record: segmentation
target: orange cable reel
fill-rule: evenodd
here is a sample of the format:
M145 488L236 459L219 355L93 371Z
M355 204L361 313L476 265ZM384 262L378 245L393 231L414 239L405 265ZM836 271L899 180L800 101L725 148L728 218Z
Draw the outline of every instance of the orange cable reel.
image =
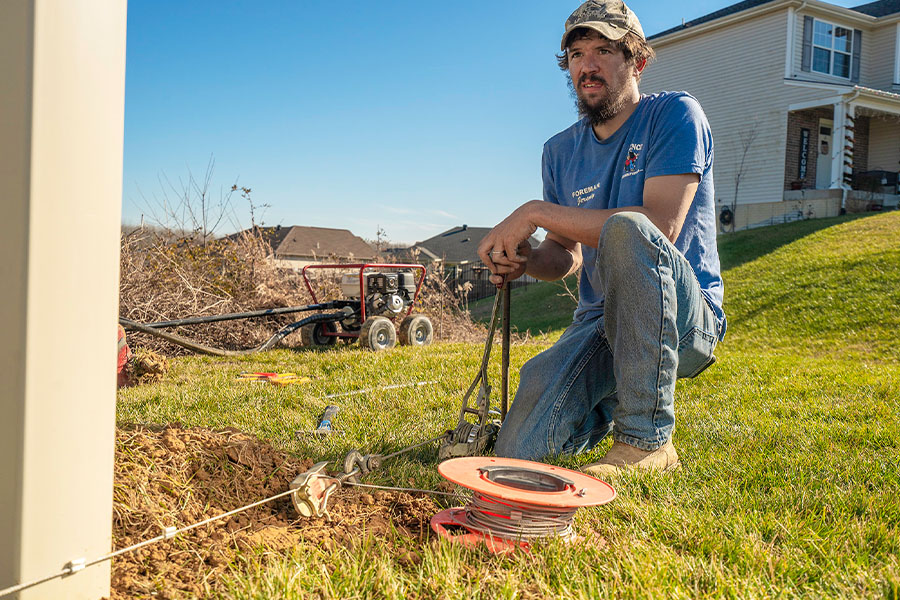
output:
M617 494L610 484L584 473L532 461L495 457L461 457L445 461L438 466L439 473L447 480L475 492L466 506L447 509L435 515L430 522L432 530L442 538L473 548L483 544L494 554L504 554L520 549L528 550L534 540L558 538L570 543L577 539L574 529L574 515L578 508L603 505L613 500Z

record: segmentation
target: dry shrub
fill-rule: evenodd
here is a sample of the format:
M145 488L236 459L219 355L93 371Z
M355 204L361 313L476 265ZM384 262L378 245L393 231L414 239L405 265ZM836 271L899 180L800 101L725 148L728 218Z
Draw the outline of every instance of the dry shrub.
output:
M292 306L303 306L313 302L300 273L277 267L269 258L273 251L262 233L257 228L228 238L203 241L203 237L180 236L167 229L141 228L122 235L120 270L120 316L143 323ZM467 312L461 309L459 297L447 287L443 271L429 272L413 311L429 315L434 324L436 339L447 341L472 341L484 336L484 328L472 322ZM282 316L238 320L182 327L167 330L204 344L229 349L249 348L261 344L283 326L306 317L312 313L294 313ZM340 298L340 271L309 270L318 301ZM128 340L131 347L138 345L169 354L185 354L188 350L154 337L132 331ZM300 335L291 335L282 344L290 347L300 345Z
M466 309L466 290L462 289L453 290L447 281L449 275L440 264L433 264L428 271L413 311L423 313L429 316L433 322L435 339L445 341L468 342L483 341L488 330L481 324L472 321L470 313Z
M310 299L298 275L275 267L267 257L272 251L260 233L245 232L237 236L203 242L189 237L177 237L167 230L141 228L122 236L120 270L120 316L142 323L307 304ZM232 349L256 346L270 337L279 327L298 319L290 315L189 326L169 330L199 342ZM150 336L132 333L128 341L169 353L185 353L180 347Z

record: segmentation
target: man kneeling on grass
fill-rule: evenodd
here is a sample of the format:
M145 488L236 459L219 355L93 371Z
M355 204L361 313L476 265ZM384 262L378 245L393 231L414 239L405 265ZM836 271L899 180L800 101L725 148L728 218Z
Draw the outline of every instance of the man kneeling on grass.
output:
M581 270L578 305L572 324L553 347L530 360L522 367L519 388L495 445L497 455L535 460L551 454L587 452L612 431L614 442L607 454L583 470L602 477L624 467L671 469L680 465L672 440L674 425L674 394L676 378L695 376L712 362L715 345L724 336L723 290L717 250L712 170L713 142L707 120L698 102L688 94L667 92L643 97L637 89L641 73L653 55L636 16L621 0L588 0L567 19L558 60L574 90L581 119L546 143L543 150L544 201L533 200L519 207L485 237L478 250L496 285L526 273L542 280L556 280ZM541 226L548 232L544 241L533 251L526 241Z

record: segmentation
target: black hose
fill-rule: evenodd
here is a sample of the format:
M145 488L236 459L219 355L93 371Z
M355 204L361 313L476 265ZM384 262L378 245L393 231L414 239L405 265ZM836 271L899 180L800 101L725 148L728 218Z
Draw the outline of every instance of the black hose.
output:
M195 342L175 334L167 333L148 325L120 317L119 322L124 328L149 334L166 340L199 353L227 357L244 356L271 349L286 336L307 324L321 322L335 322L347 317L346 312L341 312L312 315L302 320L283 327L264 343L257 347L243 350L227 350L216 348Z
M150 323L144 324L148 327L157 328L177 327L187 325L202 324L250 318L262 317L308 311L315 311L342 308L350 303L346 301L333 301L324 303L301 306L268 309L239 313L234 313L197 317Z

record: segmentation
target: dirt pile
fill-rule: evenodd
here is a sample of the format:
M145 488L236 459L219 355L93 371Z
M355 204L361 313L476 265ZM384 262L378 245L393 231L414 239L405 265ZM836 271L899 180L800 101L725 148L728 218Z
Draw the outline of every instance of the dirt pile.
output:
M114 548L120 549L160 535L165 527L181 528L286 491L292 479L312 466L312 460L295 460L254 437L233 429L215 431L174 425L159 429L140 427L122 429L117 432L114 501ZM328 548L362 536L362 532L386 535L393 529L414 538L425 538L430 517L441 509L429 498L378 491L371 493L342 488L329 504L333 521L299 519L288 496L190 530L169 541L152 544L116 558L112 564L112 599L149 597L160 598L200 597L219 586L219 577L240 552L261 547L274 551L287 551L303 539L316 542Z

